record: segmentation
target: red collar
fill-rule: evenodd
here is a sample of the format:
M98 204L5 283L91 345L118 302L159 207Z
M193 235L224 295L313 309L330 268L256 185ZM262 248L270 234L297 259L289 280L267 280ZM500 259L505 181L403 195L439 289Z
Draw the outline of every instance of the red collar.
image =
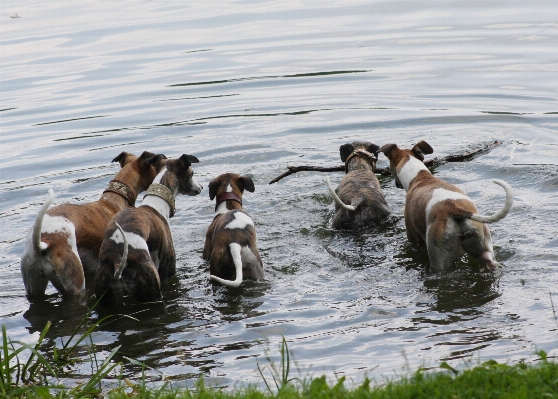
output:
M216 199L216 203L215 210L217 210L217 206L221 203L228 200L232 200L238 202L242 207L242 199L237 195L233 192L224 192L220 194L219 194Z

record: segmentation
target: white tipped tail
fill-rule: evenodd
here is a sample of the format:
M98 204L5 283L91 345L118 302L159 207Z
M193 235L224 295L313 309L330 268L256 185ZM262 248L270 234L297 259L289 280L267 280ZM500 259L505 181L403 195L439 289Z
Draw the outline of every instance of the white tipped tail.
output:
M504 206L500 211L495 214L490 216L486 216L477 214L473 214L469 219L482 223L492 223L500 220L504 218L510 211L512 207L513 203L513 190L508 184L501 180L494 179L492 182L503 187L506 193L506 198Z
M123 237L123 242L124 248L120 264L114 274L114 279L118 280L119 279L120 279L123 271L126 265L128 252L128 243L125 232L124 231L120 225L116 222L115 223L117 227L120 231Z
M336 193L334 189L331 184L331 182L329 178L330 177L326 175L326 182L330 193L336 203L340 205L343 209L351 211L355 211L355 207L351 205L347 205L343 203Z
M242 282L243 275L242 273L242 269L241 246L236 243L230 243L229 246L231 254L236 271L236 278L234 281L228 280L223 279L213 275L210 275L210 278L226 286L233 287L238 287Z
M53 190L49 188L48 194L48 198L42 206L36 218L32 233L32 237L33 247L37 250L44 250L48 247L46 243L41 243L41 238L42 224L44 216L49 207L53 201L54 197Z

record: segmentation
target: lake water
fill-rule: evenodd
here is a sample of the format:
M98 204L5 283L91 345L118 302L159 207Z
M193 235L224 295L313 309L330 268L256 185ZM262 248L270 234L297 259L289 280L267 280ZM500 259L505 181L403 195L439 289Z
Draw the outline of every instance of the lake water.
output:
M300 369L294 375L346 376L356 383L368 376L379 381L422 366L433 367L444 361L461 368L466 361L532 361L538 349L558 356L558 327L551 300L558 311L558 30L556 1L439 2L347 0L338 2L302 1L185 2L177 1L86 1L67 3L3 1L1 12L1 37L0 318L12 339L33 343L48 320L53 322L46 346L67 338L95 301L62 298L50 285L46 299L27 301L18 264L26 235L50 187L56 192L55 204L94 202L119 168L109 161L124 150L138 154L146 150L175 157L187 152L200 158L195 174L205 190L197 197L180 196L171 226L177 253L177 276L164 283L164 303L129 307L92 313L90 323L112 313L134 314L140 320L123 319L104 325L93 336L100 359L121 344L116 360L123 361L127 377L139 377L142 371L123 357L140 360L173 380L188 384L202 375L213 384L230 387L241 381L262 383L256 365L278 360L278 345L283 334ZM504 144L470 162L446 164L435 169L436 175L465 189L483 213L493 213L504 204L504 192L489 179L505 179L515 190L514 210L503 220L491 226L496 257L503 267L493 274L465 256L448 272L431 271L425 250L407 243L403 217L404 194L389 176L379 178L394 215L382 225L352 232L331 230L333 206L321 173L298 173L269 186L268 182L292 165L339 166L339 145L358 139L409 146L426 139L440 158L497 139ZM215 213L206 188L209 180L226 171L251 175L257 190L244 196L244 205L254 219L267 278L231 289L209 283L207 263L201 257L205 233ZM91 372L85 344L78 353L87 362L70 370L67 378L79 379ZM342 173L330 173L333 183L339 183ZM382 154L378 167L389 165ZM156 380L161 374L151 370L147 373Z

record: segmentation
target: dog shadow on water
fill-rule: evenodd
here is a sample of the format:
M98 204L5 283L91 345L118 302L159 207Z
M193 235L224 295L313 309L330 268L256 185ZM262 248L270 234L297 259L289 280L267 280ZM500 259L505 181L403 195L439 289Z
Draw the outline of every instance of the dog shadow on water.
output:
M371 273L389 268L404 268L408 271L413 270L418 272L416 293L417 305L441 313L454 311L476 313L482 312L479 308L500 296L499 286L500 268L488 269L485 265L465 254L459 258L449 270L439 271L431 269L428 253L425 246L410 243L407 239L403 216L391 214L388 218L368 227L354 230L335 230L331 228L331 219L314 233L323 243L325 249L333 257L337 259L346 267L352 270L362 270L368 273L367 268Z
M499 279L502 272L497 268L491 271L483 264L465 254L455 262L452 268L444 271L440 271L431 269L426 248L406 242L398 255L394 256L397 264L409 270L413 269L419 272L420 279L423 283L422 296L431 299L423 303L418 302L417 305L425 307L433 311L444 313L449 312L459 311L463 316L482 313L481 307L497 298L501 295L499 288ZM459 321L459 318L452 318L451 323Z
M330 214L331 217L325 225L317 229L314 234L316 237L323 241L323 247L332 257L340 261L344 267L353 270L362 270L370 268L374 268L381 264L386 262L389 257L393 252L393 237L398 234L399 217L392 215L381 221L375 223L367 227L349 230L350 229L339 230L331 228L333 214Z
M268 281L264 280L253 281L249 280L245 280L240 287L230 287L222 286L212 282L210 288L213 295L213 308L220 313L223 320L228 321L242 320L248 317L253 317L264 314L262 312L258 312L257 309L264 304L264 295L270 290L271 285Z
M106 317L110 317L99 328L100 330L111 329L111 327L105 328L105 325L110 325L112 319L121 318L130 322L130 326L137 325L138 321L131 318L122 317L126 315L133 317L136 313L140 319L160 317L166 310L163 301L147 303L139 303L132 299L126 300L114 307L104 308L97 304L97 299L93 293L93 287L89 285L80 297L72 296L65 296L58 293L30 299L30 307L22 316L31 324L27 327L30 334L43 331L48 322L52 323L47 334L47 338L70 337L86 317L87 319L78 334L84 333L91 324ZM122 329L122 322L117 322L117 330Z
M30 305L28 310L24 312L23 316L30 324L27 329L31 335L37 332L42 332L48 322L53 322L46 337L51 338L71 335L75 329L90 310L86 300L78 299L74 297L65 297L57 293L52 295L48 295L30 300Z

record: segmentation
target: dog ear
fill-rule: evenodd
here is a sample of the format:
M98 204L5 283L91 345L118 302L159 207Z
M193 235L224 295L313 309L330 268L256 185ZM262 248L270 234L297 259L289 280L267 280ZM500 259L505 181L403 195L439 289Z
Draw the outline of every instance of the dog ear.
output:
M196 157L191 155L185 154L184 154L178 159L178 163L185 167L186 168L190 167L192 163L198 163L199 161Z
M144 151L140 156L140 159L144 159L144 160L152 157L156 155L156 154L153 153L148 151Z
M414 154L419 160L424 161L424 154L430 154L434 153L432 148L427 142L423 140L416 144L412 149L412 150Z
M221 181L217 178L210 182L208 186L209 190L209 194L210 200L213 200L215 197L218 189L221 184Z
M156 154L153 153L148 151L145 151L140 155L139 160L140 164L143 163L147 162L150 158L154 157Z
M238 181L240 190L244 192L244 189L250 192L254 192L255 191L255 187L253 182L251 178L247 176L241 176Z
M386 144L379 148L378 152L380 152L384 153L384 155L388 156L389 153L393 150L398 148L396 144L390 143L392 144Z
M373 153L376 157L377 159L378 155L378 151L380 147L378 145L374 144L370 144L367 148L366 150L371 153Z
M184 154L183 153L183 157L186 156L190 162L191 163L199 163L199 159L196 157L192 155Z
M167 159L166 155L160 154L156 154L144 160L145 163L154 167L158 170L162 169L162 161ZM142 159L141 156L140 159Z
M426 154L431 154L434 152L433 148L425 141L423 140L418 143L414 146L420 148L423 153Z
M125 152L121 152L120 154L111 161L111 163L115 162L119 162L121 167L122 168L131 161L137 157L133 154Z
M348 157L354 150L354 146L351 144L342 144L339 149L340 153L341 161L344 162L345 162Z

